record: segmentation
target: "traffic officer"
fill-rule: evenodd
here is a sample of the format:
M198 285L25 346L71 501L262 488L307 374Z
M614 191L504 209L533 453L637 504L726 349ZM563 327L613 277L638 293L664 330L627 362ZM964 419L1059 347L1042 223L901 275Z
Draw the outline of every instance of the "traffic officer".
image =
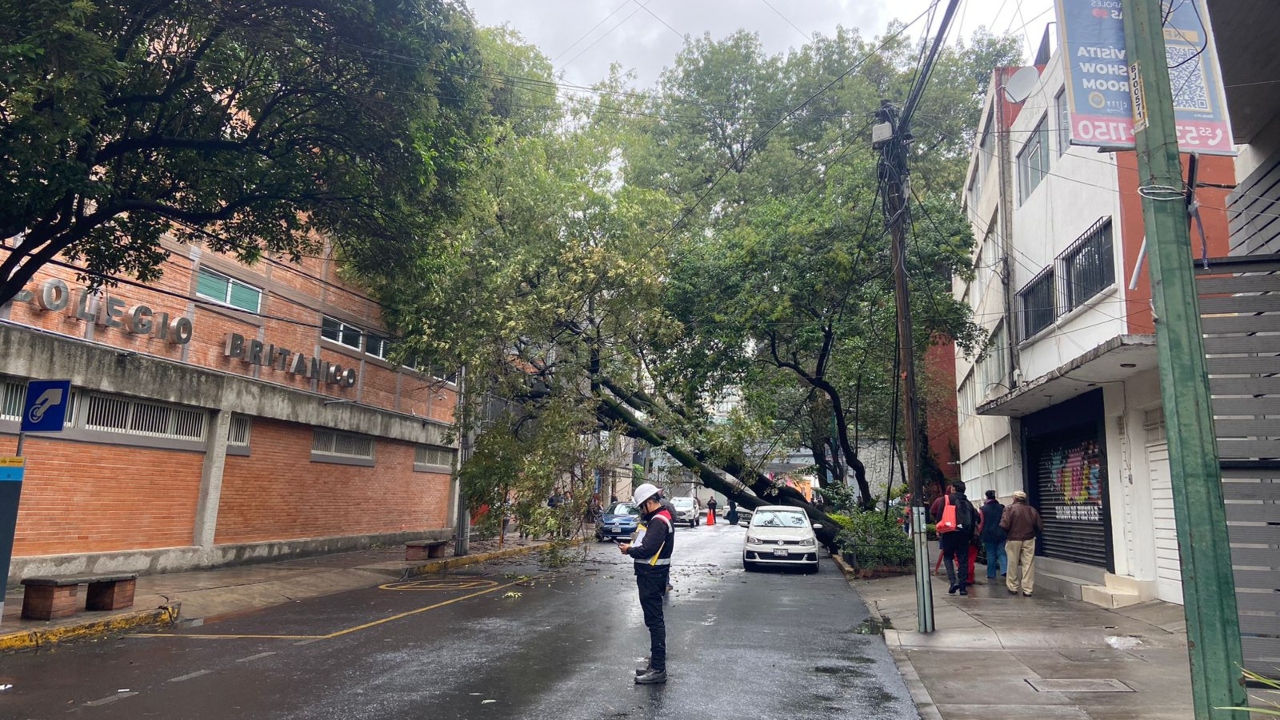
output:
M666 683L666 636L662 605L663 594L668 584L674 537L673 517L663 506L659 489L652 484L644 483L633 492L633 501L642 511L642 526L634 541L620 545L621 552L633 557L640 602L651 642L649 666L636 672L635 683L642 684Z

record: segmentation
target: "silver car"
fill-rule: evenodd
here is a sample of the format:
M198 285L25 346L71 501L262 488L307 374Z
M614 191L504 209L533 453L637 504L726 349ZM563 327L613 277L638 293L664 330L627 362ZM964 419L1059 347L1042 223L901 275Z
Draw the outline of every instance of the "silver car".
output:
M822 529L820 524L811 524L805 512L794 507L780 506L763 506L756 508L749 524L743 550L743 567L747 572L766 565L801 567L808 572L818 572L818 545L814 529Z
M675 522L682 523L688 523L691 528L697 526L700 522L700 512L694 499L689 497L673 497L670 501L676 512Z

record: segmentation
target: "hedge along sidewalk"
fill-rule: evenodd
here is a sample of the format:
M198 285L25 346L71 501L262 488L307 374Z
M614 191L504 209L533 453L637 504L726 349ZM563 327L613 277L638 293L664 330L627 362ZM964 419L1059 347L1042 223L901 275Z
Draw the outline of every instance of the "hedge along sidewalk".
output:
M541 550L552 545L548 542L507 539L501 549L496 540L472 540L469 555L428 561L404 562L404 546L341 553L228 568L139 576L133 608L115 612L81 612L73 616L50 621L21 620L22 590L7 593L4 616L0 626L0 653L33 650L60 643L94 640L132 631L167 627L176 623L239 614L306 599L379 585L390 581L408 579Z
M1157 600L1113 610L1039 591L1033 598L1008 593L1002 577L990 582L979 565L976 585L969 587L969 596L947 595L945 581L934 582L935 633L917 633L914 576L850 581L872 613L885 626L884 637L924 720L1025 719L1028 715L1083 720L1181 720L1192 716L1190 674L1182 607Z

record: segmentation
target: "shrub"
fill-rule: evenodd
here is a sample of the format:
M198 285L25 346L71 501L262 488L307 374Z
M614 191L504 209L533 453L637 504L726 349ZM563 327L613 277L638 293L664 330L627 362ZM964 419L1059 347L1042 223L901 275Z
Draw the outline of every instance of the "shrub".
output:
M910 537L902 530L895 517L886 518L882 512L871 511L850 516L850 525L838 535L837 539L842 551L852 553L857 567L869 569L884 567L907 568L913 566L914 552Z

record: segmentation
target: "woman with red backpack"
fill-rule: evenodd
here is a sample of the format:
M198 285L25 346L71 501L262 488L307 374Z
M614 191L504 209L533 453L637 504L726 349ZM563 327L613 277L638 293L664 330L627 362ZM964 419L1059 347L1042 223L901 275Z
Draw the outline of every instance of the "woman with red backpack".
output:
M966 484L959 480L952 482L951 491L934 501L931 510L950 586L948 594L968 595L969 573L968 563L971 541L981 529L981 514L965 496Z

